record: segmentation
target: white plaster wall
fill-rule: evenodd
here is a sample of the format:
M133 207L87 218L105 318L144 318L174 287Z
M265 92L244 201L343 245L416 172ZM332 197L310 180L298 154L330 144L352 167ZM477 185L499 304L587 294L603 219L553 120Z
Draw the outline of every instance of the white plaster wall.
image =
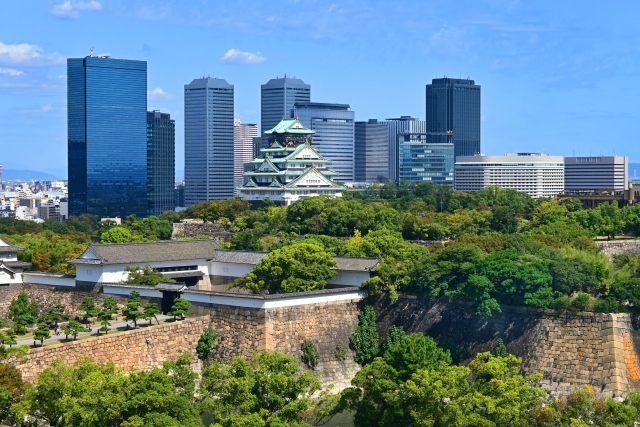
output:
M233 296L193 293L185 292L181 294L181 297L193 303L206 303L241 307L265 309L314 304L337 301L350 300L359 300L365 298L367 294L366 291L357 291L334 294L308 295L302 296L288 296L284 295L280 298L267 300L237 296Z
M11 279L11 274L3 270L0 270L0 284L7 284L22 283L22 277L21 273L15 273Z
M76 280L80 281L95 282L102 282L103 270L103 265L80 264L76 264Z
M0 253L0 260L7 261L17 261L17 254L13 253Z
M142 268L147 264L115 264L102 266L86 265L77 264L76 268L77 274L77 280L110 283L120 283L126 281L128 274L125 270L125 266L138 266ZM197 269L202 272L205 276L209 276L209 263L205 260L186 260L184 261L160 262L152 262L148 263L152 268L170 267L174 267L190 265L197 265ZM88 271L92 269L84 267L100 267L100 273L93 271L89 274Z
M354 286L361 287L363 281L368 279L370 276L368 271L353 271L337 270L337 275L333 279L327 280L327 284L339 285Z
M138 291L142 297L151 297L162 298L162 292L154 289L150 287L149 289L143 289L124 286L114 286L104 285L102 288L104 294L111 294L118 295L129 296L132 290Z
M22 279L24 283L34 284L38 284L54 286L58 286L75 287L75 278L71 277L62 277L58 275L49 275L35 274L27 272L22 273Z
M224 262L210 261L211 267L211 275L222 276L237 277L241 277L249 273L253 269L254 265L252 264L222 263Z

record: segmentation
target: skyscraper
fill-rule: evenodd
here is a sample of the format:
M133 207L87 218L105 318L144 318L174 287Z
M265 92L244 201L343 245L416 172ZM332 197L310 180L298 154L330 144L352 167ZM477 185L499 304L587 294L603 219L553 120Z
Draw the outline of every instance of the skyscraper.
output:
M155 111L147 113L147 164L148 192L148 215L159 215L165 211L175 209L174 189L175 185L175 121L171 119L170 114Z
M445 132L452 131L455 156L468 156L479 154L481 150L481 86L475 84L474 80L464 79L445 78L433 79L431 84L426 84L426 132ZM438 142L446 142L448 136L437 137Z
M348 104L319 103L314 102L295 102L293 116L299 118L300 122L308 128L317 131L312 143L319 151L322 156L332 161L332 169L339 173L335 180L343 182L354 182L354 147L355 143L354 124L355 113L351 110Z
M234 86L223 79L207 77L193 80L190 84L184 85L185 119L185 202L186 206L209 200L232 198L234 193Z
M67 62L68 146L69 215L88 213L106 217L124 217L131 214L143 217L147 215L147 138L146 134L147 114L147 65L145 61L126 60L92 56L83 58L69 58Z
M389 181L395 182L399 182L399 172L398 168L399 156L399 134L402 132L417 133L421 133L425 132L425 122L410 116L400 116L402 117L386 119L386 121L381 121L380 123L388 127L388 139L389 161Z
M286 76L283 78L270 79L266 84L261 85L261 128L262 132L273 128L284 118L290 118L294 107L294 102L306 102L310 101L310 85L305 84L301 79L291 78ZM262 135L262 148L268 148L268 136Z
M256 124L242 124L240 119L234 119L234 191L242 183L245 163L249 163L255 158L254 153L254 138L258 137L258 128Z
M389 141L388 126L380 123L375 119L371 119L366 121L355 122L355 181L360 182L388 181L389 177Z
M399 153L398 174L398 181L419 182L431 182L452 187L454 186L454 145L450 142L437 142L431 134L425 133L399 132L398 137Z

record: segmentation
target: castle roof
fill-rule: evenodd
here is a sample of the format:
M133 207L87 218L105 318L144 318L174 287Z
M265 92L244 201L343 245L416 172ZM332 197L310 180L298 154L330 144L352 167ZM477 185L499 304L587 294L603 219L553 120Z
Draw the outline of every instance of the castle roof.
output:
M285 119L283 118L275 127L271 129L264 132L266 134L307 134L311 135L317 133L313 130L307 129L297 118Z
M0 239L0 253L14 253L21 252L25 251L25 248L13 245L6 241L1 238Z

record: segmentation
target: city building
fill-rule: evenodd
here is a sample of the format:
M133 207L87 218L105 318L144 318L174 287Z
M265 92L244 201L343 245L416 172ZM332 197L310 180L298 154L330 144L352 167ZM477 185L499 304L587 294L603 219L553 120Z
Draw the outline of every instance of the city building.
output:
M455 156L471 156L481 153L481 85L476 85L474 80L446 78L433 79L431 84L426 84L426 132L452 133L455 150ZM447 137L439 137L439 142L445 142Z
M297 117L304 126L316 132L313 142L314 147L324 157L331 160L333 169L338 173L336 180L343 182L354 182L355 150L355 139L354 122L355 114L347 104L320 103L314 102L295 102L292 118Z
M174 203L176 207L180 207L184 208L185 206L185 196L184 198L185 190L185 185L183 180L182 182L178 183L175 185L174 194Z
M371 119L367 121L356 121L354 127L355 136L354 157L354 178L356 182L384 182L389 180L389 139L388 126L380 123L375 119Z
M435 183L452 187L454 186L454 145L450 142L438 142L433 134L427 133L400 132L398 135L399 157L398 169L399 177L399 182L405 180L409 182L419 182L430 181Z
M258 128L256 124L242 124L240 119L234 119L234 187L242 185L245 163L251 162L256 156L255 154L254 139L258 137Z
M264 131L274 128L282 119L291 117L295 102L306 102L310 101L310 94L311 86L304 83L301 79L287 77L281 78L270 79L266 84L261 85L261 130ZM263 134L261 148L267 148L269 136Z
M140 61L88 56L84 58L68 58L67 64L68 147L69 215L78 215L86 213L102 216L116 216L125 217L132 214L142 217L147 216L147 139L146 135L147 111L147 62Z
M399 159L399 147L398 143L399 139L399 134L404 132L415 133L422 133L426 132L426 126L425 122L411 116L401 116L398 118L390 118L380 122L379 123L388 127L388 156L389 168L388 177L389 181L395 182L399 181L398 163Z
M482 189L491 186L497 186L507 189L513 189L529 194L532 198L553 197L564 190L564 160L562 156L553 156L543 153L517 153L500 156L492 156L480 155L456 157L454 170L455 174L455 189L468 192Z
M200 202L217 199L225 199L234 197L234 86L223 79L207 77L196 79L184 86L185 123L185 203L187 207Z
M628 178L628 158L621 156L588 156L583 157L565 157L564 161L565 165L565 170L564 177L565 183L564 187L565 191L592 191L603 190L624 191L629 189Z
M175 179L175 121L171 119L170 114L155 111L147 113L147 167L148 189L148 214L157 216L166 211L175 209L174 193Z
M279 204L288 205L300 199L322 195L341 197L344 188L333 181L337 173L328 169L327 165L330 161L315 149L312 144L312 137L316 132L308 129L297 119L284 119L272 129L265 132L269 137L269 147L261 149L261 154L250 163L253 168L244 173L245 181L238 189L238 195L243 199L251 201L260 201L268 198Z

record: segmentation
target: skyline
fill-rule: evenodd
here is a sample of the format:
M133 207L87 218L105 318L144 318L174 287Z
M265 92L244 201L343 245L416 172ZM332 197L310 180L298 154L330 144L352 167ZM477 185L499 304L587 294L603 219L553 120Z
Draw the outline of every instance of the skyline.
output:
M525 151L542 151L554 155L616 154L629 156L629 162L640 162L640 147L633 131L638 118L639 89L629 83L639 71L640 38L633 22L640 6L629 1L616 8L598 8L595 2L588 2L581 8L547 2L525 4L515 1L449 2L348 2L339 5L307 1L285 1L267 5L243 0L223 6L206 2L164 2L160 5L146 1L30 1L0 4L2 16L12 16L0 30L0 142L4 156L0 160L6 169L17 163L36 170L66 169L66 83L64 79L66 58L87 56L92 46L96 55L109 53L115 58L148 61L148 110L159 109L176 119L176 169L184 168L184 105L182 87L203 74L223 78L236 87L235 117L250 123L260 123L260 86L275 77L286 75L300 78L312 87L311 101L351 104L357 121L410 115L424 120L425 86L435 77L469 77L482 87L482 152L486 154Z

